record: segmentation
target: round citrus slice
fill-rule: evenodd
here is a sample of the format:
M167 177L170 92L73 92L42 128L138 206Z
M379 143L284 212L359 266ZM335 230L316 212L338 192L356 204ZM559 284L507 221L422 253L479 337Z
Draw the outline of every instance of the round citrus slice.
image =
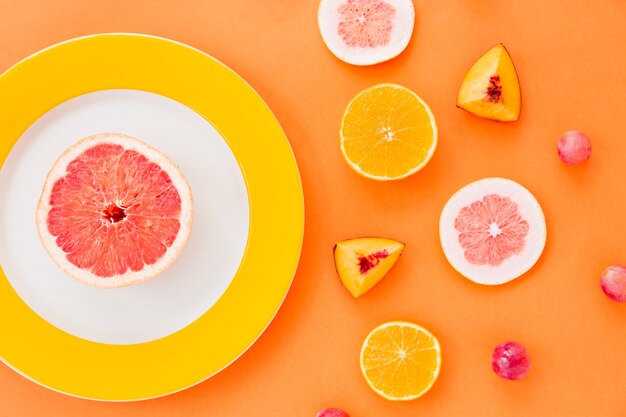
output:
M318 11L318 24L323 41L334 55L344 62L360 66L371 65L392 59L401 53L407 47L413 32L415 17L415 12L412 0L321 0Z
M465 277L480 284L493 285L506 283L524 274L536 263L544 249L546 238L546 223L541 207L533 195L525 188L514 181L502 178L486 178L467 185L452 196L443 209L440 219L440 240L445 255L452 266Z
M366 177L377 180L394 180L404 178L422 169L430 160L436 148L437 142L437 128L434 116L426 103L418 96L407 88L393 84L379 84L362 91L350 102L343 116L340 133L341 141L341 150L348 164L358 173Z
M130 136L114 133L105 133L84 138L65 151L56 161L47 177L37 209L36 218L39 236L48 254L63 271L80 281L97 287L110 288L125 286L144 281L160 273L175 261L188 240L193 218L193 201L190 187L178 167L158 150Z
M439 342L430 332L422 327L412 323L396 321L382 324L373 330L364 341L360 358L361 370L367 382L374 391L386 399L399 401L416 399L426 393L435 382L439 374L441 365L441 354Z

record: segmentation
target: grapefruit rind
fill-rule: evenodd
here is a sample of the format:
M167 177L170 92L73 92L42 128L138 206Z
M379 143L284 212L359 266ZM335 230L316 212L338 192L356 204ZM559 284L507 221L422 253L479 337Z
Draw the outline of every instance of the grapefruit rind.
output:
M486 178L469 184L458 191L448 200L441 214L439 228L441 245L444 253L451 266L462 275L472 281L484 285L498 285L506 283L520 277L534 266L540 257L544 249L546 241L546 224L543 212L536 198L525 188L516 182L505 178ZM503 197L507 197L516 203L521 216L528 224L528 228L523 249L518 253L512 255L505 259L498 265L480 264L469 262L465 255L465 250L459 241L459 233L455 228L455 221L462 209L478 201L482 201L484 197L490 195L499 195Z
M52 259L63 272L83 283L100 288L116 288L136 284L147 280L159 274L169 267L178 257L188 241L193 221L194 206L192 193L189 184L180 170L171 160L155 148L133 137L118 133L101 133L81 139L65 151L57 160L47 176L36 211L36 221L38 234L45 249ZM68 164L89 148L105 143L122 145L125 149L137 151L151 161L157 163L169 176L181 199L181 207L180 228L173 243L156 263L151 265L146 265L139 271L133 271L129 270L124 274L106 278L99 277L87 270L79 268L66 259L66 253L56 244L56 237L49 232L47 224L48 214L51 210L50 199L53 187L56 181L67 174L66 168Z
M396 10L390 22L392 26L389 41L384 45L370 47L350 46L346 44L339 33L340 17L340 10L341 6L348 4L348 0L321 0L318 10L318 24L322 39L330 51L340 60L353 65L362 66L372 65L393 59L405 50L411 38L415 22L415 12L412 0L381 0L377 3L385 3Z
M419 398L428 392L436 382L440 373L441 367L441 348L438 340L430 331L423 327L407 321L392 321L381 324L370 332L365 339L362 346L360 354L360 366L362 374L370 388L377 394L386 400L395 401L409 401ZM387 393L371 381L367 373L365 362L366 351L369 345L369 340L378 332L382 331L390 327L408 327L425 334L433 343L432 349L437 352L436 360L436 364L431 381L422 391L413 395L408 395L400 397L392 396Z

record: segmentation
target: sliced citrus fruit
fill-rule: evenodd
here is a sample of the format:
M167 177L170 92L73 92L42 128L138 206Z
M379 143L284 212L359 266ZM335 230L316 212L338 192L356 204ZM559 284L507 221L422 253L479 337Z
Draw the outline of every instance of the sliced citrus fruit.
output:
M441 363L441 354L439 342L429 331L420 326L407 322L395 321L382 324L373 330L364 341L360 358L361 370L367 382L374 391L386 399L399 401L416 399L426 393L432 386L439 375Z
M546 241L546 224L543 212L535 197L523 186L511 180L502 178L485 178L465 186L451 197L444 207L440 219L440 240L445 255L450 263L460 274L477 283L487 285L496 285L505 283L517 278L526 272L537 262L543 251Z
M382 279L395 264L404 249L405 244L394 240L381 238L356 238L336 243L334 249L335 264L339 276L346 289L356 298L366 293Z
M178 167L158 150L130 136L114 133L105 133L84 138L65 151L56 161L46 179L36 212L37 227L41 241L54 262L66 273L80 281L97 287L110 288L130 285L151 278L164 270L174 262L187 242L190 233L193 215L193 201L190 187Z
M371 65L392 59L401 53L407 46L412 36L415 20L415 12L412 0L321 0L318 11L318 24L323 41L334 55L342 61L355 65Z
M418 171L426 165L435 151L437 143L437 129L435 119L428 105L418 96L407 88L394 84L379 84L362 91L350 102L343 117L340 132L342 153L350 166L358 173L366 177L377 180L394 180L404 178Z

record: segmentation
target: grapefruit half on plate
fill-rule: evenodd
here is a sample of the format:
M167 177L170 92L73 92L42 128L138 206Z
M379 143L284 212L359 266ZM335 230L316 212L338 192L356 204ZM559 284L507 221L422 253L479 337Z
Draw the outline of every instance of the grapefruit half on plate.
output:
M58 158L48 175L37 207L36 218L38 233L45 249L57 265L69 275L84 283L103 288L113 288L131 285L151 278L168 268L177 258L188 240L193 220L193 200L190 187L179 168L167 157L158 150L135 138L120 133L104 133L85 138L73 145Z

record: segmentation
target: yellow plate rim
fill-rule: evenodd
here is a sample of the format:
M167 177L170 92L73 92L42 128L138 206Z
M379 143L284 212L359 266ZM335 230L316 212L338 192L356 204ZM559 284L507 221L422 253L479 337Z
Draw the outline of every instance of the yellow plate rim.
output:
M14 291L0 267L0 315L3 319L0 334L0 360L25 377L49 389L80 398L105 401L134 401L160 397L184 390L209 378L228 366L249 349L270 324L285 299L293 280L301 253L304 229L304 202L301 180L294 155L284 132L269 108L254 89L228 67L204 52L176 41L149 35L130 33L103 33L68 40L46 48L17 63L0 76L0 163L0 170L11 149L27 128L50 109L72 98L91 92L110 89L133 89L159 94L177 101L196 111L218 130L236 157L245 179L250 206L250 231L245 253L235 277L222 297L198 320L176 333L151 342L132 345L110 345L92 342L72 336L52 326L33 312ZM224 345L210 345L211 336L219 336ZM247 123L242 123L238 114L231 110L245 111ZM207 100L207 92L217 96L220 100ZM276 248L280 248L281 256L272 258ZM206 356L207 342L213 355ZM118 387L120 378L126 382Z

